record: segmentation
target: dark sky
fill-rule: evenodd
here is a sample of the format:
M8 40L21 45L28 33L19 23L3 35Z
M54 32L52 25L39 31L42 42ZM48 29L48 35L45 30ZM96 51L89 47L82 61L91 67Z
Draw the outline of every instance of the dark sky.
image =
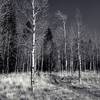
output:
M98 31L98 29L100 33L100 0L49 0L49 4L50 10L51 15L53 16L56 11L59 10L60 10L66 14L70 17L75 16L75 9L78 8L80 9L83 19L84 23L86 23L90 28Z

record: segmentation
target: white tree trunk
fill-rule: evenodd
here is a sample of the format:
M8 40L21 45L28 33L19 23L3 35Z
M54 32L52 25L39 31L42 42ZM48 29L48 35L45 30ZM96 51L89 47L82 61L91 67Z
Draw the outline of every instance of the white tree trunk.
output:
M94 73L96 73L96 69L95 66L96 68L95 64L94 59L94 54L93 56L93 69Z
M7 75L9 72L9 52L10 46L9 48L10 44L10 36L8 32L7 34L7 44L8 42L7 47Z
M65 56L65 65L67 71L67 62L66 51L66 47L67 43L66 38L66 23L67 22L63 21L64 32L65 44L65 50L64 48Z
M36 22L35 9L35 0L33 0L32 3L33 17L33 35L32 48L33 46L32 51L32 62L31 75L31 87L32 85L32 84L34 81L33 77L36 70L36 66L35 63L36 65L35 58L35 43L36 33L35 35L36 27Z
M32 56L32 68L33 66L35 70L35 40L36 36L35 38L36 33L35 35L36 27L36 22L35 9L35 2L34 4L35 0L33 0L32 4L33 10L33 33L34 31L33 36L33 43L32 41L33 45Z
M41 60L42 60L41 65L41 73L43 70L43 64L44 60L43 53L43 46L41 50L42 55Z
M58 54L58 59L57 68L59 69L60 66L61 75L62 77L62 71L63 73L62 69L61 60L60 62L61 57L60 54L60 50L59 49L57 50Z
M73 72L73 51L72 46L73 48L73 43L71 43L71 51L70 64L70 73L72 76Z
M79 81L81 84L81 60L80 47L80 36L79 25L78 26L78 53L79 65Z

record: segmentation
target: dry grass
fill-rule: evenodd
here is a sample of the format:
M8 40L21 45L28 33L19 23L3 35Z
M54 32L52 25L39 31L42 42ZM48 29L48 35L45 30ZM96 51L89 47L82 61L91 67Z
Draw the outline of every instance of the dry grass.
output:
M100 94L99 96L100 90L100 75L95 73L91 72L82 73L82 84L79 84L77 76L78 76L78 74L77 72L72 75L74 76L72 76L66 72L63 73L65 74L57 73L52 73L51 75L47 73L40 73L40 77L36 75L34 79L35 81L35 82L33 86L33 92L31 91L30 82L30 73L24 73L14 74L14 73L7 75L0 75L0 100L100 100Z

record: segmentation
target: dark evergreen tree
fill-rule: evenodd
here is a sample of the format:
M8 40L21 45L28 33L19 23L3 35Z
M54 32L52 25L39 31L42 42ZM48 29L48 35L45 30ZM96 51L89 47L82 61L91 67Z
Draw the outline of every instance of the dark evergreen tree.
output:
M15 70L16 56L17 52L16 49L17 41L16 43L17 38L16 29L16 20L15 9L15 5L14 0L9 0L8 2L7 0L5 4L5 1L1 9L2 19L2 21L0 18L0 23L2 31L1 32L3 39L2 37L3 45L3 59L4 57L3 61L3 65L5 72L13 72Z
M52 70L54 70L55 66L56 63L55 63L55 58L54 55L55 55L55 46L53 41L53 36L52 36L52 33L50 28L47 29L47 31L44 34L46 35L44 36L44 43L43 43L43 53L42 56L43 56L43 65L42 66L44 67L42 69L43 69L43 71L48 71L51 72ZM40 66L39 65L37 66L38 69L41 69L40 67L41 67L41 63ZM42 60L42 59L41 60ZM42 62L42 61L41 62ZM39 68L38 68L39 67Z

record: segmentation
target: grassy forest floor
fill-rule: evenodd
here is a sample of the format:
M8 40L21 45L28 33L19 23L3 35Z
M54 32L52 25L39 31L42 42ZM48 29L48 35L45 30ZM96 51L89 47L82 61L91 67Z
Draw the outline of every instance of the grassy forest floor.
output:
M77 72L72 75L68 74L70 73L64 72L62 75L59 71L59 73L52 73L51 75L47 73L40 73L40 77L36 75L34 78L35 82L33 86L33 92L31 91L30 82L30 73L22 73L14 74L14 73L7 75L0 75L0 100L100 100L100 74L96 75L98 74L91 72L82 72L82 81L80 85L78 79L78 74Z

